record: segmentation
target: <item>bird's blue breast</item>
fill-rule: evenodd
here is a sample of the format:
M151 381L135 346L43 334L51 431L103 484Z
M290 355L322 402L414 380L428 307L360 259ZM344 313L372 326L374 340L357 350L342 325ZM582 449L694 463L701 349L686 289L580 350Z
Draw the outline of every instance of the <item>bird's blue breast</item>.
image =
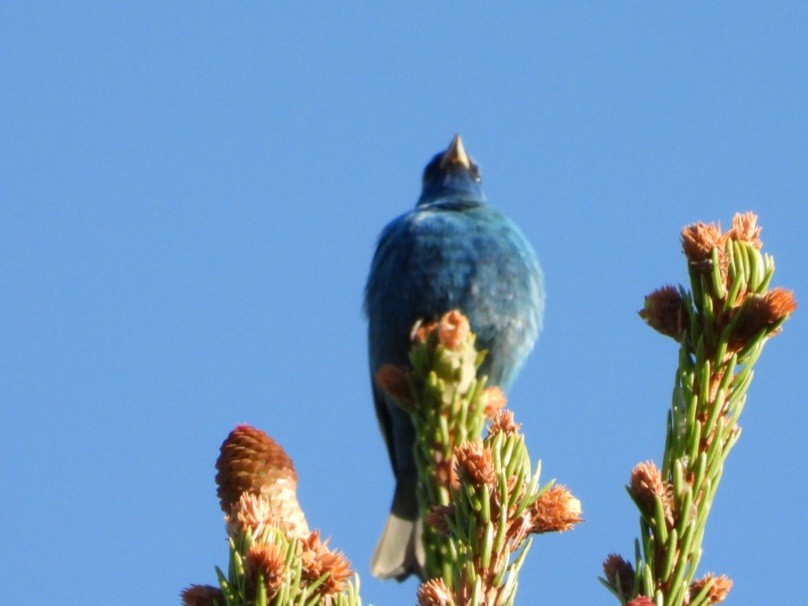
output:
M418 319L433 319L451 309L459 309L468 316L480 346L489 351L482 371L489 375L489 382L507 388L515 377L537 338L541 325L544 306L543 278L535 253L515 224L493 208L472 200L449 199L422 205L394 220L382 232L367 283L365 305L369 320L369 342L371 371L375 372L382 363L406 364L411 326Z

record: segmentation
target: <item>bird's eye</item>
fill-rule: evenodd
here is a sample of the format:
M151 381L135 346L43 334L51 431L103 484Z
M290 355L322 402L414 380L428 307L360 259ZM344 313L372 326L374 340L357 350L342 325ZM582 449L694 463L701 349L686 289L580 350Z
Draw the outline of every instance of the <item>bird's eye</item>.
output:
M470 171L473 177L476 182L480 182L481 180L481 173L477 164L472 162L470 167Z

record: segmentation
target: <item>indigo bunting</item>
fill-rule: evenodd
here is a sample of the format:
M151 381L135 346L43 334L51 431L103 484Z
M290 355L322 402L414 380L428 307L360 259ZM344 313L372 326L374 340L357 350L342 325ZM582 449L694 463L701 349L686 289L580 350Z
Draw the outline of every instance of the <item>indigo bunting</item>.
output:
M410 574L422 574L424 558L416 493L417 471L413 453L414 429L408 414L373 382L373 377L383 364L407 365L411 328L418 319L430 321L455 308L467 315L479 347L488 350L479 374L487 375L489 384L508 389L534 345L541 328L545 301L542 272L534 251L516 224L488 204L482 190L479 168L465 151L461 138L455 135L447 150L434 156L423 172L422 192L415 208L393 220L381 233L366 286L364 307L368 318L369 357L374 403L397 482L390 516L372 558L371 571L376 577L404 579Z

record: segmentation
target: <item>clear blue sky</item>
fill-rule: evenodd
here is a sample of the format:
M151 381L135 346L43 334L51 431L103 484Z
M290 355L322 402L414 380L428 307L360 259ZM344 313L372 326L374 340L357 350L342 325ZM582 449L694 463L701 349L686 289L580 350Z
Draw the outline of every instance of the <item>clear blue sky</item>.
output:
M767 250L777 259L776 281L808 302L806 191L808 183L808 3L698 3L526 3L483 7L476 3L276 3L4 3L0 16L0 478L3 483L0 602L7 604L178 604L177 592L190 582L214 582L213 565L226 565L225 535L213 479L219 444L236 423L262 427L286 447L300 473L299 495L310 521L346 552L362 577L364 603L378 606L413 604L415 584L379 583L368 574L368 561L392 497L392 479L369 396L362 291L377 235L387 221L415 204L424 163L459 131L482 170L489 201L515 218L537 249L548 278L546 329L510 398L545 477L566 483L582 501L587 522L566 535L538 538L522 572L519 604L614 604L595 579L609 551L631 555L638 517L622 488L634 463L661 455L677 346L644 326L636 314L647 291L687 277L677 241L680 227L697 220L729 222L735 211L756 210ZM727 573L736 580L732 604L799 603L804 599L806 467L805 347L808 311L801 308L763 354L742 421L745 433L728 463L708 530L702 572Z

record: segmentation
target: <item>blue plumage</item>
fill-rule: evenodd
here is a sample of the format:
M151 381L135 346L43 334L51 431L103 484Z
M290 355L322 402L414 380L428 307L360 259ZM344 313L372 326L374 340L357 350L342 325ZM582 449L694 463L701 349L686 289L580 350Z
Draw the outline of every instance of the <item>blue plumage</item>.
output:
M456 136L446 151L436 155L424 170L422 194L415 209L393 220L381 234L366 287L365 308L368 318L369 353L371 378L384 363L406 364L410 344L409 333L417 319L432 320L454 308L466 314L478 338L478 346L489 350L481 372L489 376L489 383L508 389L533 346L541 327L544 304L543 276L534 251L514 222L487 204L481 188L479 170L464 150L460 136ZM373 385L376 410L386 441L397 483L391 515L373 558L372 571L377 577L402 579L412 573L419 573L423 563L415 488L417 477L413 453L414 433L409 416Z

